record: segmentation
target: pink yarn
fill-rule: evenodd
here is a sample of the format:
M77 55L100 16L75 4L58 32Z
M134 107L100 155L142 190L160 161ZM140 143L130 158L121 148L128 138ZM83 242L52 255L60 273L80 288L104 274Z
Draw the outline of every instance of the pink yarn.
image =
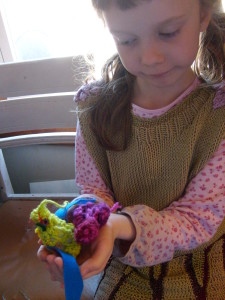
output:
M98 236L99 230L99 226L97 222L94 217L88 217L90 218L86 220L78 226L75 230L75 238L78 243L83 244L87 244L91 242Z
M94 207L93 207L92 211L92 215L96 220L98 223L100 227L106 224L107 221L110 215L110 210L109 206L104 203L99 203L99 204Z
M79 207L73 211L73 219L72 221L75 227L77 227L81 224L86 220L86 216L84 212L83 214L81 207L80 209Z
M111 208L105 203L97 203L87 202L89 203L74 206L72 222L74 224L75 228L74 236L76 241L81 244L87 244L91 242L98 236L99 230L103 225L105 225L110 215L110 213L122 207L117 203Z

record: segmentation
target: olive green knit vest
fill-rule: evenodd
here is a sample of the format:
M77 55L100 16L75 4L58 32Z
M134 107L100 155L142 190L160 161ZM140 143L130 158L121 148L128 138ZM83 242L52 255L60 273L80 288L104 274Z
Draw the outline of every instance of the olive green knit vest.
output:
M112 151L105 151L97 142L88 125L89 117L88 112L78 114L83 135L88 149L106 185L113 191L116 200L124 206L136 204L145 204L157 210L161 210L183 195L188 184L201 170L212 156L225 136L225 105L216 106L214 102L215 91L208 89L198 89L189 95L179 104L160 117L146 120L132 115L132 132L128 147L125 151L116 152ZM107 265L96 293L95 299L104 300L109 299L128 300L148 300L152 299L179 300L193 299L202 300L225 300L225 219L214 236L210 241L190 251L177 251L171 261L151 267L136 268L122 264L118 259L112 258ZM88 108L92 103L91 98L78 103L78 110ZM120 136L112 136L113 142L120 141Z
M96 139L88 125L88 112L80 114L78 114L83 136L89 151L106 185L113 191L116 201L119 201L123 206L127 206L135 204L144 204L153 208L158 211L166 207L172 202L180 198L185 191L186 187L190 181L204 166L214 153L225 136L225 107L213 109L213 100L215 95L215 91L204 89L199 89L192 93L178 105L173 108L163 115L157 118L148 119L132 116L133 120L132 133L127 149L124 151L106 151L97 143ZM91 104L88 100L78 104L78 109L83 109ZM112 139L115 143L120 140L120 136L113 136Z

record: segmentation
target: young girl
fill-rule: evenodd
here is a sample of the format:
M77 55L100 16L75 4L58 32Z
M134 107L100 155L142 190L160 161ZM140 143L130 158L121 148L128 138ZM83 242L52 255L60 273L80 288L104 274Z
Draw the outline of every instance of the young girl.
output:
M85 85L77 92L78 122L76 144L76 180L81 188L81 196L94 197L111 205L117 200L123 207L120 213L112 214L98 237L85 254L81 254L80 269L83 279L102 272L102 276L95 295L96 299L225 299L225 118L225 95L223 84L225 65L224 49L225 23L221 0L92 0L93 5L109 29L115 41L119 53L105 64L102 80ZM52 278L63 282L61 258L49 254L42 245L38 254L41 260L47 262Z

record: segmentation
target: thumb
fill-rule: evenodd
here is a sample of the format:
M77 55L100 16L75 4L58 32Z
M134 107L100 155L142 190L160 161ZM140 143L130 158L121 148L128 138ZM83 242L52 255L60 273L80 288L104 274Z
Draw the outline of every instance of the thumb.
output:
M101 249L98 249L91 257L82 264L80 265L80 269L81 275L83 279L86 279L90 277L98 274L102 271L103 271L111 255L111 252L101 251Z
M101 272L102 268L101 262L100 264L97 262L92 258L90 258L81 265L80 264L80 269L81 275L83 279L86 279L97 274Z

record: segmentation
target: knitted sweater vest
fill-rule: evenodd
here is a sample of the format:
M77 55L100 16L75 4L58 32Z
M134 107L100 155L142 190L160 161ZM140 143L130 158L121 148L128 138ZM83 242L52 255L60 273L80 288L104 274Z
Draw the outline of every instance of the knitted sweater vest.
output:
M145 119L132 115L132 132L127 149L123 151L106 151L98 143L89 126L89 115L88 111L78 114L83 136L89 152L93 159L105 183L113 192L117 201L124 206L139 204L145 204L158 211L163 209L178 199L185 193L185 189L189 183L201 170L212 156L225 136L225 105L216 105L215 100L215 90L199 88L189 95L179 104L160 117L149 119ZM225 299L225 241L224 237L225 229L225 222L223 222L213 239L207 243L191 251L181 251L176 253L175 258L171 261L154 267L136 268L122 265L118 260L114 259L110 262L102 282L99 287L96 299ZM78 111L87 108L93 104L92 96L84 101L78 102ZM114 289L106 284L108 276L117 276L115 282L116 286ZM115 144L121 140L121 135L111 136L112 140ZM221 271L220 275L211 268L215 268ZM217 298L218 288L221 296ZM121 279L126 277L125 282ZM139 286L144 288L138 290Z
M166 207L173 201L179 199L184 192L187 185L190 181L203 167L217 149L221 141L225 136L225 107L213 109L213 100L216 92L203 89L199 89L187 97L183 102L176 106L161 117L150 119L143 119L132 115L133 121L132 133L128 147L125 151L106 151L97 143L96 139L88 125L88 113L78 114L83 136L85 140L88 150L94 160L103 180L106 184L113 192L117 201L119 201L123 206L127 206L135 204L145 204L157 210L161 210ZM83 109L92 103L87 100L79 103L78 108ZM120 142L120 135L110 138L115 142Z

